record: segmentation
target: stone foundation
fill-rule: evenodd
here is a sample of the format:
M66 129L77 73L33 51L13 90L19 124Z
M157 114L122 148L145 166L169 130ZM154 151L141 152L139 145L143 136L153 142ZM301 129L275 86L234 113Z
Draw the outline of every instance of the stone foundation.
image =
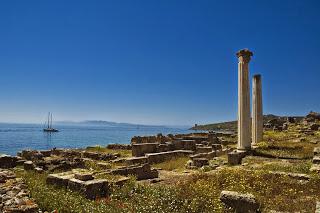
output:
M152 164L155 163L160 163L173 158L188 156L194 153L193 151L187 150L174 150L176 151L162 152L158 153L154 153L146 154L146 156L148 160L148 162Z

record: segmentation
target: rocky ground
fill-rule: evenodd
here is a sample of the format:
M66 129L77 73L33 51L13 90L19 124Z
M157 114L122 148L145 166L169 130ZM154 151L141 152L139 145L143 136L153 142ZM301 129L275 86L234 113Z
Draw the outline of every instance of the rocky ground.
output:
M4 169L0 169L0 212L7 213L16 212L35 213L39 213L41 212L37 205L33 199L29 197L29 191L27 185L23 182L22 178L17 178L14 172Z

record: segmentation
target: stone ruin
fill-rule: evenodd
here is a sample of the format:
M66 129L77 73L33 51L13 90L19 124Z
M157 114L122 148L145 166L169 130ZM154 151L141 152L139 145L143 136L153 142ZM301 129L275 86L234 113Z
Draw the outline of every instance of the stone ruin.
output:
M131 141L132 151L132 158L126 159L127 164L132 164L132 162L139 163L160 163L174 158L188 156L186 157L190 157L191 161L196 161L188 168L193 168L194 165L202 165L198 167L209 164L207 163L197 163L200 162L204 162L204 158L208 163L208 160L213 158L227 153L231 149L225 148L222 144L222 140L218 137L225 136L231 137L234 135L231 133L220 133L210 132L208 133L199 133L183 134L163 136L164 135L159 134L155 136L133 137Z

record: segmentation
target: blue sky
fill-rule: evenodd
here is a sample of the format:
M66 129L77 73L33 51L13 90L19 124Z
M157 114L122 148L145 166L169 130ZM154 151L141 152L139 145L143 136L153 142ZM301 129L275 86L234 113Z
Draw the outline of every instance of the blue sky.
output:
M191 125L195 123L208 123L236 119L237 109L237 59L235 55L238 49L249 48L254 54L250 66L250 75L261 73L263 82L264 112L282 115L304 115L311 110L320 111L320 62L319 58L320 42L320 1L271 0L265 1L219 1L211 0L189 1L167 0L155 1L151 0L75 1L68 0L42 1L10 1L0 1L0 122L43 122L48 111L52 111L56 120L78 120L96 119L147 124Z

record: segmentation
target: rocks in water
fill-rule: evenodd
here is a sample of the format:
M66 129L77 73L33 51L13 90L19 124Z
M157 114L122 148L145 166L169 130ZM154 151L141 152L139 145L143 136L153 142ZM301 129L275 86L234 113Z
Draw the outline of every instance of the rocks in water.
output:
M260 207L260 205L252 194L242 194L237 192L231 191L222 191L220 195L220 199L227 208L231 208L234 212L241 213L249 213L258 212Z

